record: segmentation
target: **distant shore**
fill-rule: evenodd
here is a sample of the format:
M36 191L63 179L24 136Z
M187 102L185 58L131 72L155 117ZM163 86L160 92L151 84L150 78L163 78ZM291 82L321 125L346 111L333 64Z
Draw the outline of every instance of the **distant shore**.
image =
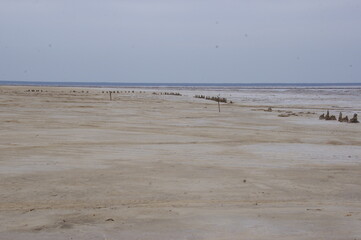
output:
M113 87L164 87L168 88L175 87L190 87L195 88L195 87L218 88L238 88L245 89L249 88L251 89L258 88L256 89L271 88L315 88L320 89L341 88L345 89L358 87L361 88L361 83L140 83L118 82L56 82L34 81L0 81L0 86L30 86L69 87L98 87L102 88Z

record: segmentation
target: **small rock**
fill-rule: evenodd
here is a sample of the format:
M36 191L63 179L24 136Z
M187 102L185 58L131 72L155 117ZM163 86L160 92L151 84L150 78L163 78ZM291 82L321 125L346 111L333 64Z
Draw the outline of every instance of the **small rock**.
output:
M330 120L330 117L328 109L327 112L325 116L325 120Z
M342 116L342 112L339 113L338 121L341 122L342 122L343 117Z
M355 113L353 117L354 118L352 118L348 121L351 123L359 123L358 119L357 118L357 114Z
M263 110L267 112L272 112L272 108L270 107L269 106L267 110Z
M344 116L346 117L342 118L340 122L348 122L349 121L348 116Z

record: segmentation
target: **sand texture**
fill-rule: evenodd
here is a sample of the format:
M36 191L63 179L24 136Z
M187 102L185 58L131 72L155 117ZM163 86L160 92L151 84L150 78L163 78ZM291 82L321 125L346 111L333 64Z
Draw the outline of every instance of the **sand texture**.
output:
M314 239L361 240L361 124L342 123L335 121L321 121L317 117L328 109L337 116L340 110L346 114L361 113L360 90L306 90L248 90L233 92L218 90L177 89L168 91L181 92L182 96L152 94L163 89L117 89L120 93L114 93L110 102L106 89L87 88L13 87L1 86L0 91L0 240L51 239L59 240L68 239L145 239L149 240L190 239ZM216 102L193 98L194 94L221 94L235 102L231 104L222 104L220 114ZM264 111L268 106L272 106L272 112ZM40 92L26 92L37 88Z

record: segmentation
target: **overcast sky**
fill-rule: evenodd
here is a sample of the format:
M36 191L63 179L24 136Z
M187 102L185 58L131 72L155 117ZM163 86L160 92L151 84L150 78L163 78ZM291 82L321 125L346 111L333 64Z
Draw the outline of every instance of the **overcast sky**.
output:
M13 81L77 81L132 82L264 83L290 83L361 82L361 0L355 0L0 0L0 80Z

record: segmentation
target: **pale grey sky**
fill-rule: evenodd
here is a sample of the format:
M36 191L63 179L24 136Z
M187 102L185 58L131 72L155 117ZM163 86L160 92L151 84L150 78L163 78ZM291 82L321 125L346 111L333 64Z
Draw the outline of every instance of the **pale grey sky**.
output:
M290 83L361 82L361 0L355 0L0 0L0 80L13 81L80 81L129 82L258 83Z

